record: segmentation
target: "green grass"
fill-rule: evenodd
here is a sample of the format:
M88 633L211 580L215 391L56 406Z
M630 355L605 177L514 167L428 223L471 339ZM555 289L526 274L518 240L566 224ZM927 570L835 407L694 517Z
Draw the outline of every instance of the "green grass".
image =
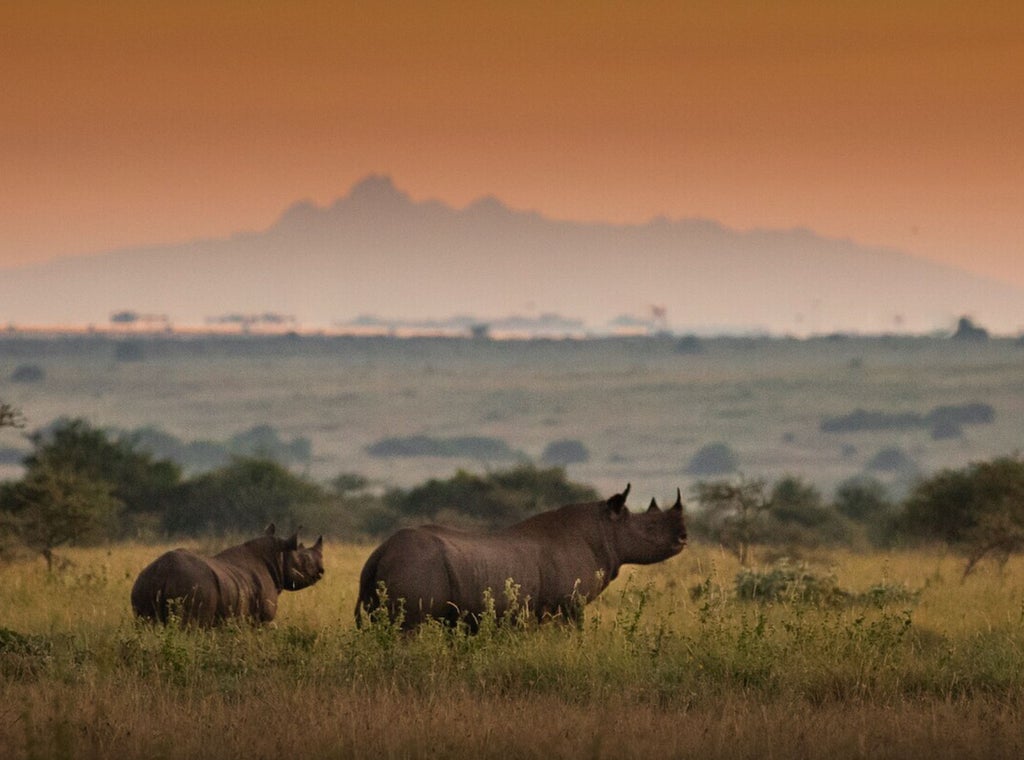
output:
M797 598L755 603L737 598L735 560L709 547L695 546L665 564L625 571L588 610L580 627L487 620L476 637L432 625L406 635L381 620L356 629L352 616L357 572L370 546L328 545L328 574L317 587L283 596L277 623L267 627L232 626L210 632L151 627L132 620L127 596L136 571L165 547L123 546L66 552L70 565L48 576L40 559L0 567L1 744L11 758L72 757L218 757L310 752L329 757L431 756L576 757L658 757L692 753L710 757L818 756L909 757L920 751L938 757L1000 757L1021 739L1024 693L1024 562L1014 559L1004 569L987 565L962 584L957 558L922 551L879 554L840 553L806 567L849 593L843 602Z

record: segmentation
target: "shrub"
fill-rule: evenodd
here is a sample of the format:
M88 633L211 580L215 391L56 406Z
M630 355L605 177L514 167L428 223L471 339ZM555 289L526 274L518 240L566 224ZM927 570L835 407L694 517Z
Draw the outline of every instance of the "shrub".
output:
M775 483L770 498L770 512L775 519L784 523L794 523L807 527L816 527L829 520L830 516L827 510L823 507L821 495L814 486L795 476L788 476Z
M845 517L860 522L864 522L878 515L891 511L893 505L888 499L885 486L879 480L869 477L854 477L840 483L835 492L834 503L836 510Z
M63 466L45 463L30 469L24 479L5 492L3 507L12 518L7 527L16 534L23 544L40 553L46 558L48 566L52 568L53 549L65 544L93 540L112 533L114 521L123 504L113 495L111 484L94 478L87 473Z
M734 451L725 443L713 443L705 446L696 452L690 460L686 468L687 473L701 476L726 474L735 471L738 466L738 458Z
M691 522L694 531L720 543L735 554L743 565L747 563L751 545L765 541L766 534L767 514L770 504L765 492L766 484L761 480L750 480L740 476L737 482L724 481L701 482L696 485L697 498L702 510Z
M581 441L572 439L562 439L548 443L541 456L541 463L550 466L565 466L570 464L583 463L589 461L590 455L588 449Z
M784 557L763 571L757 571L747 568L742 569L737 575L735 585L737 597L743 600L770 602L780 601L832 605L844 602L850 597L849 593L838 586L834 575L819 575L812 572L805 563L794 564Z
M975 325L973 321L967 316L962 316L958 321L957 329L951 337L956 340L975 341L982 342L988 340L989 336L988 332L985 328Z
M207 530L222 532L248 532L263 529L270 521L282 524L297 524L299 511L304 507L323 500L324 494L318 486L292 473L275 461L257 458L237 458L228 466L202 475L184 484L177 499L164 513L164 527L169 531L195 534Z
M426 457L465 458L481 460L506 460L515 459L520 456L500 439L487 437L473 436L446 438L436 438L423 435L406 437L388 437L380 440L364 449L371 456L380 458L397 457Z
M704 347L699 338L695 335L690 334L680 337L675 346L676 353L683 354L697 354L704 352Z
M144 360L144 350L142 342L131 340L124 340L116 343L115 348L115 359L119 361L128 362L135 362Z
M528 464L508 470L481 476L460 470L449 480L433 479L408 491L394 490L385 495L385 504L398 514L422 517L432 517L443 513L492 526L507 525L534 513L566 504L597 499L597 494L590 488L567 480L563 468L538 469Z
M16 367L10 377L11 382L26 383L35 383L43 381L45 377L45 371L41 366L34 364L23 364Z
M899 412L893 413L874 410L857 409L846 415L823 418L819 426L822 432L831 432L894 431L915 429L958 426L970 424L989 424L995 420L995 410L988 404L975 402L961 405L944 405L935 407L926 414L914 412Z
M962 470L946 469L920 482L904 502L900 525L910 535L944 541L963 550L967 556L966 576L984 556L993 555L1004 560L1011 554L1024 549L1024 460L1018 457L1002 457L991 461L974 463Z
M29 438L35 449L23 462L29 474L36 469L42 467L73 471L90 480L109 484L113 497L122 502L127 512L136 513L158 511L172 496L180 481L180 468L173 462L155 459L147 452L138 451L131 436L112 439L107 432L93 427L83 419L57 420L49 428L34 432Z
M848 414L836 417L827 417L822 420L819 427L822 432L852 432L886 430L902 430L922 427L924 423L920 414L910 412L904 413L891 413L857 409Z
M901 449L897 447L887 447L878 451L866 465L867 470L894 472L906 472L914 470L916 466L913 460Z
M308 463L312 456L311 445L308 438L298 437L289 442L284 441L273 427L262 423L233 436L227 442L226 449L235 456L266 458L286 462Z

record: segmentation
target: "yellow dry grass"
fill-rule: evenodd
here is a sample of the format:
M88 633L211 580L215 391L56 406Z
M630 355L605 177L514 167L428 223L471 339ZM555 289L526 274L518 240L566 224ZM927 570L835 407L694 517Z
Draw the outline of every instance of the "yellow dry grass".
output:
M128 545L66 551L67 566L48 576L40 559L0 566L0 742L6 758L363 757L641 758L886 757L980 758L1019 757L1024 749L1024 632L1024 563L1016 559L1003 568L987 565L961 583L959 558L937 551L836 552L814 558L809 565L855 595L881 585L918 592L916 599L827 607L781 602L768 605L738 601L730 592L739 565L717 547L692 546L674 560L653 567L629 569L589 609L581 630L557 626L528 630L499 629L472 640L429 627L416 636L400 636L380 627L356 632L352 614L359 568L371 547L336 544L326 546L327 576L314 588L283 596L278 620L269 628L230 627L208 633L138 626L131 617L127 594L137 571L168 546ZM692 599L689 590L699 584L725 593Z

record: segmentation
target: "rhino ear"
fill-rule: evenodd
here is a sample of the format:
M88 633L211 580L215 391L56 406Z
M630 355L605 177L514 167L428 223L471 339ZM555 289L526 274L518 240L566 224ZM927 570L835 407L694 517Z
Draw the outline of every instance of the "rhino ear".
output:
M265 535L271 536L275 535L276 529L276 525L272 522L265 528Z
M625 490L620 494L616 494L608 499L607 504L610 510L616 515L621 514L625 506L627 496L630 490L630 484L627 483Z
M674 505L673 505L672 509L681 511L683 509L683 505L681 497L681 490L677 487L677 499Z
M286 539L283 547L285 551L293 551L297 550L298 546L298 533L294 533Z
M649 506L647 511L648 513L657 512L661 512L658 506L655 498L652 498Z

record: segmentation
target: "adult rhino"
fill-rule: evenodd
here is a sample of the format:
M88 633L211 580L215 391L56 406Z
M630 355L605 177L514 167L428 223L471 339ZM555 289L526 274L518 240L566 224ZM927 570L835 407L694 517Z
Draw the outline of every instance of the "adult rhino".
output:
M687 540L680 492L673 507L662 511L653 500L646 513L633 514L625 507L630 486L605 501L567 505L535 516L506 529L490 533L466 532L433 525L398 531L372 552L361 572L355 623L381 606L379 584L385 587L388 614L409 630L431 617L453 624L463 618L473 630L484 608L485 591L490 589L497 616L505 613L509 605L504 593L507 579L518 585L518 600L526 603L539 620L560 614L571 620L583 604L599 595L616 576L623 564L653 564L679 554Z
M322 535L311 548L300 545L296 533L285 539L275 535L275 526L270 524L263 535L224 550L212 557L204 557L182 548L166 552L141 571L131 590L131 606L137 616L166 624L172 613L179 615L182 625L214 626L230 618L242 618L258 623L269 622L275 618L279 593L283 590L298 590L313 585L323 576Z

